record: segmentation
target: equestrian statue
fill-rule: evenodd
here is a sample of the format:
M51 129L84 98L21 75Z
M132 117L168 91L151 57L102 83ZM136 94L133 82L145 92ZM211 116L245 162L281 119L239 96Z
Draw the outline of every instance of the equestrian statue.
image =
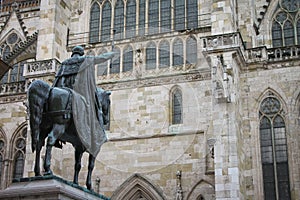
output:
M81 159L84 152L88 152L89 156L88 173L86 181L87 189L92 190L91 176L94 166L95 159L98 154L103 143L107 141L106 135L103 126L109 122L110 96L110 92L96 87L95 74L94 66L113 58L115 53L111 52L102 54L98 56L84 56L84 50L82 46L77 46L72 49L71 58L63 61L52 86L41 80L36 80L31 83L28 89L28 98L29 114L32 143L32 152L36 151L35 164L34 171L36 176L41 176L40 167L40 155L41 149L45 144L46 137L46 149L44 165L44 175L53 175L50 168L51 162L51 156L52 146L62 148L62 144L68 142L72 144L75 149L74 183L78 185L78 175L81 168Z

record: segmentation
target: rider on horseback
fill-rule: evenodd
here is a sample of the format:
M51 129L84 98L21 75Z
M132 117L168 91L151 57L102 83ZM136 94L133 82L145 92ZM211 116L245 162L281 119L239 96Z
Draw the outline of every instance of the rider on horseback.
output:
M99 115L95 106L99 103L95 97L96 87L95 75L95 71L94 66L97 64L102 63L112 58L115 54L114 52L110 52L106 53L96 56L84 56L84 51L83 47L79 46L75 46L72 50L71 58L67 59L63 61L61 67L56 76L53 86L56 87L66 87L72 89L72 112L76 128L79 133L82 133L81 138L82 142L87 148L89 152L95 155L99 152L99 148L96 148L103 142L97 142L91 138L98 138L99 132L104 132L103 128L103 124L99 121L97 119ZM85 132L91 132L91 136L87 136ZM90 144L94 142L96 144ZM102 140L107 140L103 138Z

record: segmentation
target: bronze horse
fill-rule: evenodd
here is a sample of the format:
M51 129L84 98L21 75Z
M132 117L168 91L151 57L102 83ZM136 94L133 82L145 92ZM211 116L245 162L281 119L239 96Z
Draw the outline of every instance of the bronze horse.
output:
M74 177L73 182L78 185L78 175L81 168L81 158L86 149L78 136L72 116L72 94L71 89L66 88L50 87L45 81L37 80L32 82L28 90L28 101L32 142L32 152L36 151L35 166L34 168L35 176L40 176L40 153L41 149L45 144L45 139L47 138L46 150L44 166L44 175L51 175L52 173L50 168L51 162L51 151L53 146L62 148L62 143L69 142L75 147L75 156ZM109 115L110 101L109 97L111 93L100 88L99 87L95 93L96 97L95 109L97 109L97 117L104 134L104 125L108 123L109 119ZM91 177L94 166L95 158L93 155L89 154L88 174L87 176L86 183L87 189L91 190L92 186Z

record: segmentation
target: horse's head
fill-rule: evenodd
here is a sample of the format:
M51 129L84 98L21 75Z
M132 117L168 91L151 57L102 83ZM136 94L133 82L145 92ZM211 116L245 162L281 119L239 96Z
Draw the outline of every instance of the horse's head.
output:
M103 124L105 125L109 123L110 103L110 98L111 92L109 91L104 90L101 88L97 88L97 100L102 113Z

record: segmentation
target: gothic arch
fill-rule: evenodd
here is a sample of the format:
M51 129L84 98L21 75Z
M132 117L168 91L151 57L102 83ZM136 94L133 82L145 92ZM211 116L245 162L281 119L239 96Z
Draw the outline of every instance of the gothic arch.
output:
M273 89L273 87L268 87L268 88L264 90L258 98L256 103L255 108L256 113L260 112L259 111L259 108L262 101L264 99L269 96L276 96L282 104L283 108L284 111L288 111L286 101L287 98L283 95L280 94L285 94L282 91Z
M201 198L207 200L215 199L215 190L214 185L205 180L201 179L200 181L196 183L188 194L186 199L189 200L201 200Z
M14 133L10 143L10 158L12 162L9 167L10 176L11 180L14 178L19 178L23 176L24 166L26 152L26 148L27 128L27 122L24 122L18 127Z
M178 124L182 124L183 122L183 91L181 87L177 85L175 85L170 89L169 96L169 113L170 125Z
M147 179L141 175L139 174L134 174L125 181L114 193L111 198L113 200L120 200L118 199L127 200L137 200L142 197L146 199L157 200L166 200L161 189L153 184Z
M6 152L7 141L5 133L1 127L0 128L0 190L2 189L5 183L4 170L5 166L4 162L6 155L5 156Z

